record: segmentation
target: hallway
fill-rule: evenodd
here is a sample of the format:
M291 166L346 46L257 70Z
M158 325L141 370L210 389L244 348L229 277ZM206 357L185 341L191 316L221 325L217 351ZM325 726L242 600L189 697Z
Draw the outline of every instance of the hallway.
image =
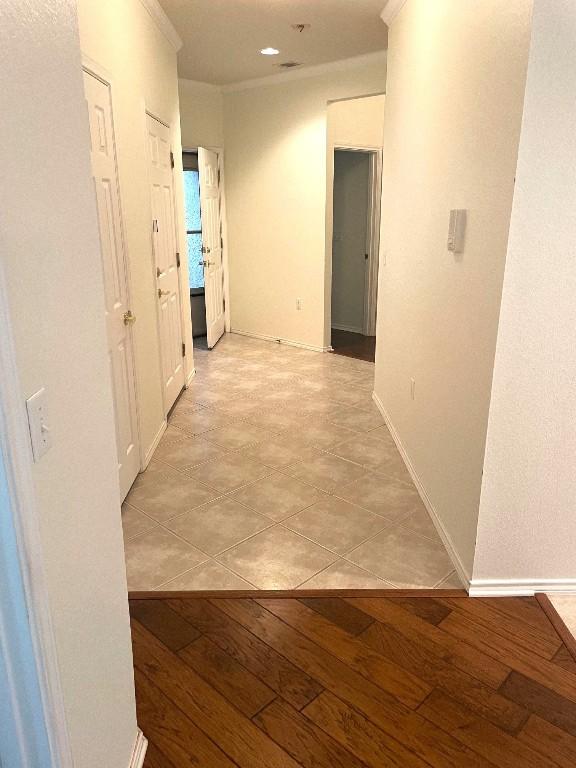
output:
M373 365L362 361L259 341L236 335L226 335L213 351L195 350L197 374L191 387L181 395L148 470L138 477L123 506L129 590L285 589L302 588L410 588L461 587L448 557L372 398Z

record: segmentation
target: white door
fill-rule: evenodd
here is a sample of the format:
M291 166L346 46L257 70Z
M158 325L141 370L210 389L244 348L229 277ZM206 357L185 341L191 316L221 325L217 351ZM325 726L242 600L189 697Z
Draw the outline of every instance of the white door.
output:
M152 206L152 232L156 279L156 295L158 300L163 392L165 412L168 413L184 386L185 378L184 363L185 349L183 343L179 272L179 256L176 238L176 221L174 201L172 158L170 143L170 129L165 125L148 114L147 118Z
M224 332L225 326L222 250L218 158L217 153L199 147L198 154L202 232L203 263L204 267L207 338L208 347L213 348Z
M120 205L110 91L109 86L88 72L84 72L84 83L89 115L92 169L95 185L105 288L105 308L107 327L109 360L113 387L120 487L123 500L140 469L134 370L132 325L135 319L130 309L126 258Z

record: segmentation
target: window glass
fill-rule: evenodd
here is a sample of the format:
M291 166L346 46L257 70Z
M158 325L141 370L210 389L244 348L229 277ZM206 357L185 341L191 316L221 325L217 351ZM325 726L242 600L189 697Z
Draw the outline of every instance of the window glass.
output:
M185 209L186 231L201 231L200 197L199 186L199 175L197 170L186 170L184 173Z
M200 264L203 258L201 250L202 244L202 240L201 233L195 233L191 234L187 234L188 254L190 289L204 288L204 272L203 268Z

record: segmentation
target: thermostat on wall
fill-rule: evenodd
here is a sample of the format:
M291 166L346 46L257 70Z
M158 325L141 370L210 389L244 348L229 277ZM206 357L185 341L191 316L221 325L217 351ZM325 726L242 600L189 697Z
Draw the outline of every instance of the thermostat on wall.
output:
M466 222L466 210L462 209L452 209L450 213L448 238L447 241L447 249L452 252L461 253L464 249L464 245Z

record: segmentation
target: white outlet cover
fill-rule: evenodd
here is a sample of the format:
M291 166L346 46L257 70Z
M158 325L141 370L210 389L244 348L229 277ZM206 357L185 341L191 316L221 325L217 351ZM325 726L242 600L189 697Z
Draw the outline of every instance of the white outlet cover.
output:
M34 461L37 462L44 456L51 447L51 435L47 420L46 390L43 388L27 399L26 404L31 441Z

